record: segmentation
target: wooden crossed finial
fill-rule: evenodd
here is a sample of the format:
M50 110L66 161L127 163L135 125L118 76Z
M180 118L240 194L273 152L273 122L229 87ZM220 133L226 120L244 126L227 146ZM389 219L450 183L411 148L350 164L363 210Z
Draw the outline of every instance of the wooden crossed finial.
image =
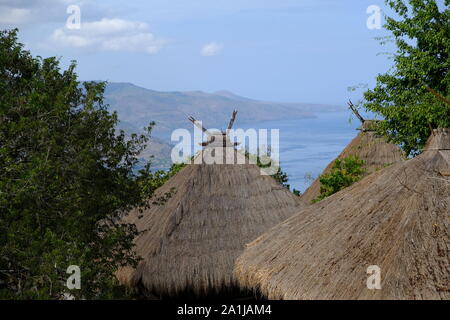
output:
M215 135L212 134L200 124L201 123L191 116L187 117L195 126L203 131L203 132L209 136L208 140L205 142L201 143L202 146L206 146L210 144L215 141ZM232 115L228 125L227 130L231 129L235 121L237 113L237 110L232 111ZM222 132L222 136L226 139L226 132ZM239 144L240 143L235 142L234 144L235 146ZM225 139L224 142L225 144Z
M194 125L200 129L205 133L208 135L210 135L210 134L207 129L204 128L196 119L191 116L188 117L188 118Z

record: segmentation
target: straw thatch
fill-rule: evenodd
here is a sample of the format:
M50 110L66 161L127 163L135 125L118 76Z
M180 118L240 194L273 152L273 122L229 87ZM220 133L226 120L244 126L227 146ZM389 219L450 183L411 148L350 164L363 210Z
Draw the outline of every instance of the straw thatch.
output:
M305 209L273 228L251 243L237 261L234 273L241 285L260 289L267 297L275 299L450 299L450 219L450 129L437 129L430 138L425 152L413 159L398 163L374 173L355 184ZM381 290L368 290L366 283L368 278L367 269L370 265L378 265L381 271Z
M369 120L364 120L360 133L355 137L336 159L331 162L323 171L322 175L330 172L336 160L346 158L350 156L356 156L365 162L363 166L366 175L394 163L405 160L404 154L398 146L391 143L388 143L384 137L378 135L374 129L377 121ZM307 204L308 204L320 195L320 178L317 178L305 192L301 195L301 200Z
M301 203L298 198L269 176L261 174L260 168L253 164L249 164L244 155L234 149L224 134L210 134L210 144L194 160L166 183L157 191L152 201L175 189L171 198L163 205L152 205L141 214L138 210L133 210L125 220L129 223L135 223L139 231L145 231L135 239L136 251L143 259L135 270L129 268L120 270L117 275L120 281L129 285L144 287L147 291L163 296L172 296L188 291L200 295L229 288L237 288L232 273L235 260L247 244L269 228L284 220L300 209ZM203 156L207 158L211 150L220 151L220 149L230 153L247 164L207 164L198 157Z

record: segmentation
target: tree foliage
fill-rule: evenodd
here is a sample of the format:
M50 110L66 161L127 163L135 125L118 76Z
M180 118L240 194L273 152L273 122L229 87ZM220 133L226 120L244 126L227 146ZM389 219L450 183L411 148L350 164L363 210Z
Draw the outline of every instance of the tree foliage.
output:
M89 82L81 84L77 79L74 62L65 70L61 70L57 58L32 57L17 40L17 30L0 32L0 298L29 299L61 298L63 294L69 292L65 285L69 275L65 272L70 265L78 265L81 270L81 289L69 291L72 296L88 298L109 298L122 296L124 292L115 280L114 273L119 266L135 265L139 260L132 250L132 239L137 235L136 226L118 223L121 216L132 208L143 205L146 198L169 177L160 173L152 175L147 164L145 170L135 172L138 156L145 146L150 134L152 123L144 134L127 137L123 131L117 132L116 127L118 121L116 113L109 113L103 101L104 83Z
M323 175L319 178L320 184L320 194L317 198L313 200L313 203L318 202L331 195L351 185L355 182L359 181L363 176L365 172L363 167L364 161L355 156L351 156L346 158L341 159L337 159L333 165L331 172Z
M445 0L440 8L435 0L386 0L387 4L394 10L398 18L388 17L384 28L390 31L395 41L397 48L394 58L394 66L390 71L377 77L377 83L374 89L365 92L365 108L382 116L386 121L381 123L380 130L389 137L392 141L401 145L406 154L413 155L419 154L431 132L429 128L450 127L450 107L443 98L450 101L450 77L449 73L450 63L450 19L449 0Z

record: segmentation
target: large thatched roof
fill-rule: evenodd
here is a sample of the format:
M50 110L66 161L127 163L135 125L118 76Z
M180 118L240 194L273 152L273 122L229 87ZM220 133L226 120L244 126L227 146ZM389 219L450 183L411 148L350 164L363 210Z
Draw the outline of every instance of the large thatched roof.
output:
M450 129L438 129L430 139L424 152L413 159L395 164L366 177L359 182L317 203L306 208L252 242L237 260L235 274L241 285L260 289L268 298L283 299L450 299ZM366 285L369 265L378 265L381 271L381 290L369 290Z
M163 205L152 205L142 213L137 210L131 212L125 220L129 223L135 223L139 231L145 231L135 239L136 251L143 259L135 270L123 269L118 272L118 277L121 282L145 287L148 291L163 295L174 295L187 290L198 294L229 287L235 287L236 283L232 274L235 259L243 251L245 244L254 239L269 228L284 220L298 210L301 203L297 197L269 176L261 174L260 168L254 164L231 164L207 164L198 157L207 155L212 150L226 150L242 161L246 157L235 150L230 142L225 138L226 149L219 140L221 134L214 134L215 141L202 151L195 159L160 188L151 201L164 195L174 188L176 193Z
M324 170L321 175L326 174L331 171L336 159L342 159L351 156L356 156L365 162L363 167L365 170L365 174L367 175L388 165L404 160L404 156L400 148L392 143L388 143L384 137L378 135L374 129L377 121L365 120L361 127L360 132L348 145L335 160L332 161ZM302 195L301 198L306 204L310 204L313 199L317 198L320 194L320 181L318 177Z

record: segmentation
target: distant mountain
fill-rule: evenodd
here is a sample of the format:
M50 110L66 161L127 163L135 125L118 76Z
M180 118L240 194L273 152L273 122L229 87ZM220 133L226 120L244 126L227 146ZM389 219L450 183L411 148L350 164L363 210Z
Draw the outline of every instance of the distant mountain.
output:
M236 95L233 93L229 91L225 90L220 90L222 91L217 91L213 93L213 94L231 99L238 101L251 101L256 102L258 101L254 100Z
M110 110L118 112L120 122L119 127L128 133L139 132L152 121L156 122L149 147L141 156L146 159L153 155L153 163L155 168L166 168L170 166L170 155L172 148L170 137L173 130L179 128L192 129L192 124L186 119L190 116L202 121L206 128L225 129L233 109L238 109L238 116L234 127L238 128L240 123L256 123L261 121L276 120L314 118L316 113L342 111L344 107L315 104L264 102L242 97L228 91L220 91L213 93L206 93L201 91L173 92L163 92L146 89L129 83L108 83L105 92L105 102L110 105Z
M213 93L207 93L200 91L176 92L163 92L146 89L129 83L109 83L105 91L105 100L110 106L111 110L117 111L122 122L136 129L144 127L151 121L156 121L154 135L168 141L173 130L177 128L192 128L191 124L187 119L188 115L202 121L205 127L210 128L225 129L233 109L237 109L239 111L236 123L237 127L241 123L252 123L270 120L297 119L314 117L316 112L324 112L343 111L342 107L326 105L297 103L283 103L258 101L239 96L227 91L220 91Z

